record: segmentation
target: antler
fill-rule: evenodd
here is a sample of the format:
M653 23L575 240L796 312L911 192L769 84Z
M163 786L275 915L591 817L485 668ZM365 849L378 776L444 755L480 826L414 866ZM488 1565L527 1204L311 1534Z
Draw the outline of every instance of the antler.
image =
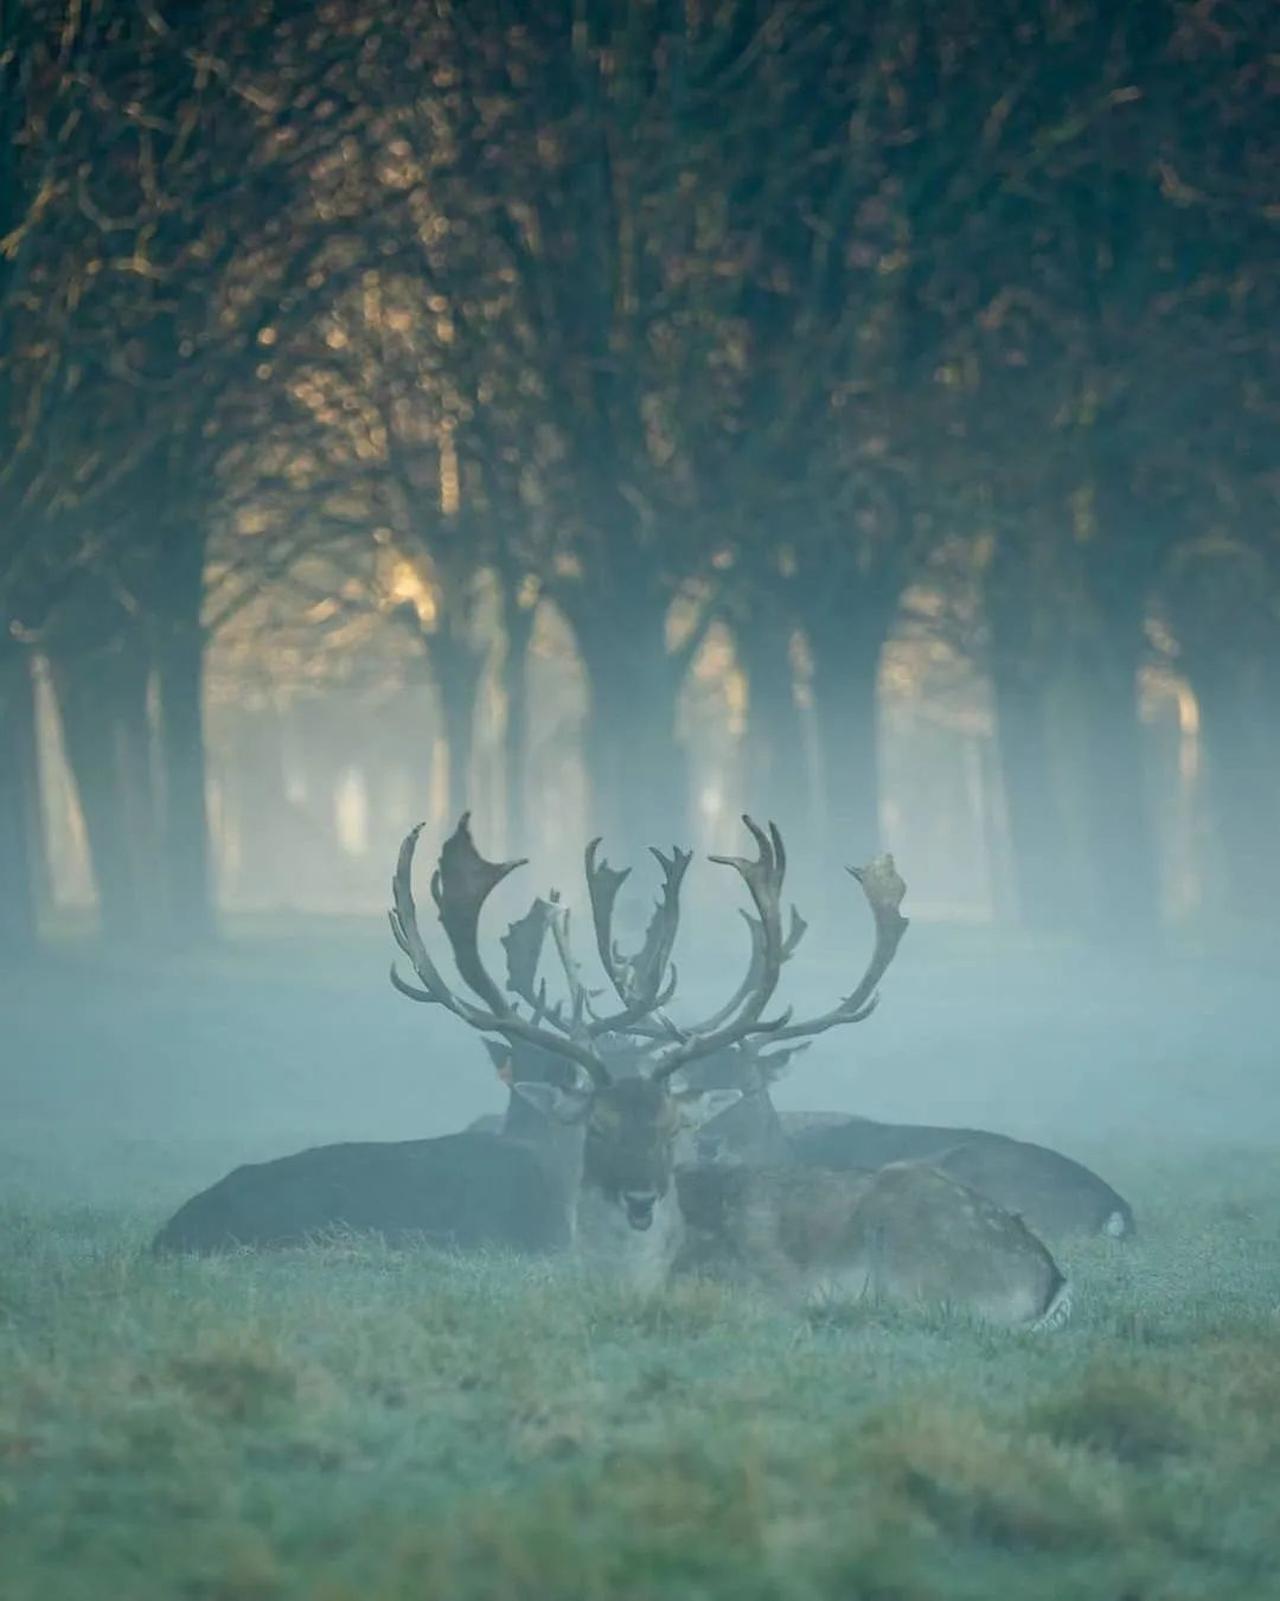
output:
M878 1003L877 985L892 961L909 923L899 909L907 888L896 869L892 855L884 854L873 859L865 868L846 868L862 889L875 921L875 944L868 966L853 992L830 1011L810 1020L757 1031L770 1033L770 1043L815 1035L842 1024L859 1022L871 1015Z
M617 897L630 872L631 868L615 869L604 859L596 859L602 839L596 836L587 846L584 857L584 867L599 957L606 974L621 1000L626 1004L625 983L620 960L613 937L612 924Z
M401 979L393 964L390 978L397 990L419 1003L439 1004L480 1031L530 1043L581 1065L599 1087L610 1082L610 1075L598 1053L584 1041L525 1019L509 1004L485 968L477 946L479 913L490 892L523 862L491 863L480 856L470 835L469 814L464 814L454 833L444 844L430 888L459 972L470 989L486 1004L482 1008L453 992L428 953L420 933L411 883L413 857L422 825L415 826L402 843L392 884L393 908L389 915L393 935L424 987L420 990ZM535 929L526 918L509 932L507 950L510 964L514 947L516 976L521 986L532 985L536 964L531 971L528 965ZM532 1003L536 1011L546 1012L545 1002Z
M746 975L735 994L711 1017L685 1031L690 1034L702 1034L719 1027L733 1015L759 982L763 970L764 952L764 931L761 922L744 909L740 909L740 914L748 927L752 946L751 958ZM790 960L809 926L795 906L791 906L789 917L789 929L781 945L780 960L783 965Z
M552 923L554 906L538 896L524 916L510 924L506 935L501 938L507 961L507 989L524 1001L530 1008L535 1022L545 1019L563 1032L570 1032L563 1020L559 1003L548 1003L545 980L539 980L537 974L546 934Z
M471 990L496 1014L510 1010L500 990L487 973L478 949L478 923L481 907L495 888L518 867L528 864L526 859L494 864L480 856L470 833L470 813L464 813L457 827L441 848L438 864L431 880L431 892L460 974Z
M531 1044L584 1068L599 1087L612 1081L602 1052L609 1038L629 1037L638 1055L655 1057L649 1075L660 1083L688 1064L737 1045L748 1051L766 1077L777 1076L791 1052L761 1056L761 1048L813 1036L841 1024L863 1021L878 1004L877 985L893 959L909 921L899 911L906 887L889 855L879 856L864 868L847 868L862 888L875 920L875 945L868 966L852 993L826 1014L792 1023L790 1010L772 1021L761 1020L787 962L808 927L793 907L785 936L780 909L786 866L785 847L777 827L760 828L749 816L742 819L757 845L757 858L711 857L712 862L733 867L748 889L756 914L744 913L752 943L747 975L726 1005L694 1029L679 1029L662 1011L675 989L676 973L670 958L679 922L679 892L692 855L673 846L671 856L652 850L663 874L662 890L638 954L625 958L611 937L614 906L628 874L597 858L598 839L588 846L584 860L600 961L625 1010L611 1017L596 1016L569 941L569 914L554 892L511 925L505 938L508 990L530 1007L531 1021L509 1002L486 970L478 946L479 917L489 894L523 862L492 863L481 857L472 840L467 813L442 848L430 888L461 978L483 1005L457 995L444 980L421 939L411 885L413 857L422 824L411 831L401 846L392 887L391 928L424 988L406 983L392 966L391 979L397 990L418 1002L441 1005L481 1032ZM571 992L571 1016L549 1000L536 971L550 930Z
M590 1029L593 1035L633 1030L665 1005L675 993L677 974L670 958L679 926L679 894L693 853L673 845L670 857L655 847L649 848L662 872L662 888L639 952L632 958L624 957L613 937L612 926L617 896L631 869L615 869L597 856L601 839L591 840L585 852L584 865L600 962L625 1010L613 1016L595 1019ZM663 1037L670 1039L672 1029L662 1026Z
M712 1021L713 1026L689 1033L681 1043L660 1058L650 1074L656 1080L665 1080L688 1063L709 1056L757 1033L777 1034L790 1014L768 1025L759 1021L779 982L785 945L780 906L786 863L785 847L776 824L771 823L767 832L746 815L741 819L755 841L759 852L755 860L737 857L711 857L712 862L733 867L743 879L756 909L756 919L747 919L752 931L752 953L748 976L733 999ZM794 934L793 949L804 931Z

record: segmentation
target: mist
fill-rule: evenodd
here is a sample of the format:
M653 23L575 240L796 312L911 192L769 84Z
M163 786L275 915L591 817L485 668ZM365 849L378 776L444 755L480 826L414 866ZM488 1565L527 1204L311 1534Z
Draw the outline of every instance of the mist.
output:
M1274 5L1042 0L939 8L913 0L562 1L0 2L0 1540L3 1599L544 1601L1268 1597L1274 1588L1280 1280L1280 723L1279 278Z

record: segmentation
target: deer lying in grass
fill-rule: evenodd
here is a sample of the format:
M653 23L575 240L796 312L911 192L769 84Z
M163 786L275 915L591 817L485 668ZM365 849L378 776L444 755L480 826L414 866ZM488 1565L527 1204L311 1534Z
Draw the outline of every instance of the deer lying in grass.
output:
M1037 1233L1052 1241L1073 1235L1132 1236L1136 1224L1129 1203L1090 1169L1054 1150L988 1131L964 1128L890 1124L854 1117L801 1128L789 1135L795 1160L809 1167L840 1170L873 1168L904 1161L927 1161L1008 1210L1020 1214Z
M895 1162L925 1162L946 1171L1003 1208L1022 1216L1036 1233L1050 1239L1099 1234L1114 1238L1131 1237L1136 1226L1130 1204L1095 1172L1058 1151L991 1131L962 1127L888 1123L832 1112L777 1112L769 1092L794 1054L807 1049L812 1037L847 1019L837 1011L807 1022L789 1022L766 1039L767 1053L753 1040L740 1041L703 1065L694 1082L743 1088L744 1101L707 1130L703 1153L724 1162L772 1165L789 1162L838 1170L874 1170ZM784 963L792 958L808 927L794 910L781 954ZM752 969L744 985L751 983L761 960L761 930L749 917L753 946ZM895 937L892 923L882 930L874 897L878 939Z
M752 954L747 976L727 1005L695 1026L677 1024L667 1010L676 986L670 962L688 853L655 854L663 875L662 891L640 952L627 959L612 939L613 908L625 877L587 849L586 870L596 949L618 1009L602 1016L570 949L568 913L556 899L538 902L506 935L508 1000L484 967L478 948L478 914L489 893L519 864L490 864L477 854L464 821L442 852L432 891L459 973L482 1005L453 993L424 948L409 881L415 834L406 841L395 878L393 928L423 987L418 989L392 974L396 987L416 1000L447 1008L487 1036L498 1035L524 1075L513 1081L506 1130L522 1124L531 1105L550 1123L584 1130L581 1176L573 1233L578 1255L646 1287L661 1283L686 1250L686 1210L694 1208L703 1259L730 1271L747 1261L755 1278L785 1296L872 1291L893 1298L946 1300L1001 1323L1059 1322L1069 1306L1062 1277L1048 1252L1022 1224L965 1186L920 1164L880 1174L819 1173L762 1163L788 1150L764 1086L772 1067L760 1047L866 1018L907 924L897 910L905 887L886 857L855 873L873 911L878 936L867 970L846 1001L805 1024L763 1017L803 925L795 915L785 935L780 910L786 858L779 833L745 820L758 848L756 859L713 858L737 870L754 904ZM714 1118L723 1125L738 1117L737 1146L755 1159L750 1165L677 1172L679 1140ZM569 986L568 1006L550 1004L536 970L549 932ZM740 1061L749 1059L761 1076L745 1095Z
M587 883L600 961L618 1004L602 1016L569 948L569 916L556 898L538 902L507 932L507 992L491 978L479 951L479 918L488 896L520 863L491 863L479 856L465 817L442 849L431 887L435 905L468 997L450 987L428 953L419 929L410 879L418 829L405 838L393 882L392 932L413 966L420 988L391 973L396 987L413 1000L447 1009L487 1038L539 1054L540 1076L515 1083L502 1137L473 1133L398 1145L339 1145L236 1171L182 1208L155 1241L158 1249L220 1249L232 1244L286 1244L338 1226L457 1245L492 1244L539 1250L567 1241L582 1258L645 1288L662 1284L685 1249L687 1232L676 1168L680 1139L749 1097L737 1085L705 1088L689 1083L690 1072L742 1048L759 1064L761 1044L866 1018L907 923L897 910L905 889L887 857L856 874L876 917L877 940L867 971L846 1001L806 1025L764 1018L796 931L784 936L780 906L786 859L779 833L746 821L759 849L756 859L718 858L739 873L754 904L753 953L746 980L721 1010L695 1027L679 1026L666 1012L676 987L671 958L689 852L654 853L663 873L662 892L639 953L624 959L612 938L613 907L625 875L586 853ZM809 1174L786 1168L715 1169L698 1191L704 1215L718 1184L717 1226L698 1225L725 1263L746 1253L761 1280L781 1294L878 1292L896 1298L945 1299L1000 1321L1032 1323L1066 1307L1060 1275L1048 1254L1021 1225L955 1182L918 1165L887 1175ZM549 932L569 986L568 1006L550 1003L536 969ZM776 1116L764 1097L759 1127L747 1119L742 1141L768 1140Z
M279 1159L239 1167L183 1205L155 1236L153 1250L160 1253L217 1253L240 1248L287 1247L305 1244L340 1229L377 1233L392 1244L422 1242L453 1249L503 1248L523 1252L550 1251L567 1245L571 1237L573 1170L582 1143L569 1132L558 1141L540 1128L538 1140L470 1132L415 1141L346 1143L313 1148Z
M643 1249L634 1252L637 1277L651 1282L664 1275L678 1240L657 1201L667 1195L675 1138L738 1098L739 1092L705 1095L687 1088L677 1091L631 1083L609 1086L610 1026L566 1028L558 1013L533 1005L528 1019L507 1003L485 972L477 946L479 910L493 887L517 865L485 863L474 848L466 817L442 849L432 888L459 971L487 1011L449 991L422 946L410 882L417 829L404 841L393 885L392 927L430 993L393 981L414 999L437 1001L484 1032L519 1041L541 1059L540 1082L518 1086L499 1138L477 1130L426 1140L328 1145L237 1169L184 1204L154 1237L155 1252L218 1252L236 1248L293 1246L338 1230L374 1231L392 1242L420 1241L450 1248L500 1247L525 1252L570 1247L580 1233L606 1257L615 1217L589 1203L611 1185L636 1227L654 1228ZM515 983L535 939L538 947L558 910L554 902L539 902L505 937ZM610 1128L611 1167L600 1179L600 1129ZM595 1076L590 1118L578 1082L585 1072ZM627 1019L639 1019L645 1003L639 998L628 1008ZM567 956L567 926L557 925L557 938ZM597 1182L583 1185L584 1166Z
M769 1092L792 1056L808 1047L812 1037L841 1022L858 1020L837 1012L806 1022L791 1022L767 1036L750 1037L728 1045L697 1064L688 1076L697 1087L740 1088L744 1098L704 1131L699 1154L722 1163L770 1166L794 1164L839 1170L878 1169L893 1162L925 1161L946 1171L1003 1208L1021 1215L1035 1232L1053 1241L1077 1235L1131 1236L1135 1226L1130 1204L1091 1169L1054 1150L991 1131L971 1128L887 1123L833 1112L777 1112ZM501 1077L539 1078L545 1073L545 1059L519 1045L489 1045ZM639 1072L654 1044L651 1020L639 1019L630 1038L614 1039L614 1061L620 1071ZM758 919L747 917L752 939L751 967L722 1018L749 993L760 977L764 938ZM791 959L808 927L793 909L780 954L784 963ZM871 898L879 944L902 937L891 918L881 930L876 899ZM472 1126L496 1131L504 1127L502 1116L490 1116Z
M1053 1240L1079 1234L1125 1237L1134 1233L1133 1211L1125 1199L1090 1169L1054 1150L994 1132L969 1128L888 1123L828 1112L775 1113L770 1118L758 1111L748 1136L724 1119L714 1128L721 1160L755 1161L766 1148L769 1161L790 1160L804 1165L841 1170L877 1169L891 1163L920 1160L941 1168L1000 1206L1021 1215L1035 1232ZM739 1083L764 1102L791 1053L806 1049L812 1037L847 1019L832 1013L807 1023L790 1023L770 1037L767 1056L746 1041L714 1065L717 1083ZM782 958L789 961L807 929L794 911ZM761 960L761 931L752 921L753 969Z
M993 1324L1044 1330L1064 1325L1071 1313L1070 1285L1047 1250L1022 1220L926 1162L899 1162L871 1172L836 1171L799 1167L763 1169L746 1166L697 1165L679 1173L679 1194L689 1236L688 1265L730 1280L760 1286L798 1304L817 1305L871 1298L892 1302L950 1305Z

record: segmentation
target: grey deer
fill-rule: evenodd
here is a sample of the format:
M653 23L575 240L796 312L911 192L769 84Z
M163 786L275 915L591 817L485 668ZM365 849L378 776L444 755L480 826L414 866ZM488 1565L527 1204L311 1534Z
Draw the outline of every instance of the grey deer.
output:
M517 864L486 864L466 839L472 882L465 918L432 886L460 973L485 1006L458 1003L423 947L408 881L413 835L397 872L394 928L424 987L419 990L393 975L398 988L417 1000L449 1007L487 1035L498 1034L527 1077L512 1083L506 1129L525 1127L531 1105L551 1123L583 1127L584 1146L574 1239L579 1255L645 1286L659 1285L681 1260L756 1282L789 1298L876 1293L896 1299L952 1301L996 1322L1059 1322L1070 1308L1064 1279L1046 1250L1025 1225L976 1193L924 1164L902 1164L881 1174L813 1173L794 1167L680 1168L679 1139L732 1106L731 1116L755 1108L740 1130L741 1143L757 1155L777 1149L768 1095L744 1094L741 1084L689 1087L702 1064L735 1063L734 1052L745 1049L764 1084L768 1042L866 1018L876 1003L876 986L895 954L906 924L898 909L905 888L888 857L854 873L875 916L877 938L868 968L846 1001L805 1025L764 1017L786 959L804 927L795 913L784 935L780 910L786 856L779 832L744 820L758 847L756 859L712 858L737 870L754 904L752 951L747 977L724 1008L695 1026L677 1024L667 1011L676 983L670 963L689 852L653 853L662 871L662 891L640 952L624 958L612 936L613 907L626 874L597 859L598 840L586 852L586 874L597 952L618 1008L601 1016L570 947L568 914L557 899L538 902L507 934L508 991L526 1004L530 1020L520 1016L479 963L476 934L482 901ZM569 985L569 1006L550 1004L536 969L549 932ZM530 1018L544 1030L535 1041ZM549 1050L545 1024L556 1032Z
M452 1249L500 1248L523 1253L544 1253L572 1245L583 1156L583 1131L537 1110L534 1095L518 1100L499 1137L477 1131L398 1142L368 1141L323 1145L268 1161L240 1166L185 1202L158 1231L151 1244L154 1252L211 1254L242 1249L293 1247L342 1232L376 1233L393 1244L425 1243ZM476 855L466 817L442 848L431 888L462 967L472 973L479 956L467 956L468 938L474 948L477 883L483 883L486 867ZM394 928L403 916L417 935L409 878L417 829L404 841L392 886ZM537 1050L544 1031L511 1017L506 1030L563 1076L572 1065Z

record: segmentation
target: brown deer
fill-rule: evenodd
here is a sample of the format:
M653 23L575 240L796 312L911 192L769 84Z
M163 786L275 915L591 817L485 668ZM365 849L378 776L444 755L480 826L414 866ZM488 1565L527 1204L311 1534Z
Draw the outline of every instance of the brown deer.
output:
M741 1088L744 1098L705 1130L698 1146L701 1157L723 1163L774 1166L790 1163L839 1170L873 1170L902 1161L925 1162L940 1167L998 1205L1022 1216L1036 1233L1054 1240L1082 1234L1129 1238L1136 1228L1131 1206L1114 1188L1084 1165L1055 1150L992 1131L960 1127L886 1123L834 1112L777 1112L769 1091L793 1055L807 1048L810 1038L840 1022L861 1020L832 1013L809 1022L791 1022L761 1039L749 1037L726 1047L695 1068L690 1080L701 1087ZM616 1043L616 1061L637 1072L653 1044L641 1023L629 1044ZM883 897L868 896L877 922L877 947L900 938L907 923L896 924ZM763 934L757 919L747 918L752 938L752 965L728 1011L758 979L763 953ZM538 1076L537 1063L518 1048L494 1053L501 1073L509 1074L515 1061L522 1076ZM791 960L807 926L794 910L781 950L782 962ZM500 1127L501 1119L486 1119L486 1127Z
M391 974L396 988L416 1001L438 1006L539 1064L536 1077L515 1081L502 1137L473 1133L396 1145L331 1146L237 1171L183 1207L156 1239L157 1249L220 1249L233 1244L285 1244L340 1226L451 1245L497 1244L523 1250L569 1245L586 1261L648 1288L662 1283L685 1251L688 1233L677 1169L682 1139L745 1098L741 1084L707 1088L689 1082L700 1066L747 1053L762 1091L771 1070L765 1046L868 1016L907 923L897 910L905 887L886 857L855 874L875 914L877 941L866 972L846 1001L805 1025L765 1016L800 922L784 934L780 906L786 856L779 833L745 820L758 848L756 859L713 858L738 871L754 905L752 954L745 979L726 1006L694 1027L678 1025L666 1010L675 993L674 945L688 852L653 853L662 871L661 895L639 952L624 958L612 937L613 906L626 875L597 859L598 841L585 854L597 954L617 1002L609 1013L586 986L571 948L568 912L553 894L507 930L505 993L489 974L479 950L479 918L490 893L521 863L492 863L479 856L465 816L441 851L430 889L467 996L448 985L421 938L411 883L417 828L401 847L393 884L392 928L422 987ZM683 1198L705 1214L695 1226L722 1266L752 1256L757 1276L780 1294L866 1294L949 1300L999 1321L1031 1322L1067 1305L1053 1261L1021 1226L956 1182L923 1168L903 1168L902 1177L754 1167L720 1170ZM549 933L568 984L568 1003L551 1003L536 970ZM724 1224L706 1224L708 1186L719 1183Z
M1063 1278L1046 1249L1018 1220L956 1180L917 1163L878 1174L816 1173L762 1162L788 1150L766 1091L778 1055L765 1048L867 1018L908 922L898 910L905 887L887 856L854 873L873 911L877 939L867 970L845 1001L806 1023L764 1016L804 925L794 913L785 933L780 911L786 854L777 828L762 829L747 818L757 857L712 859L737 870L753 902L751 958L746 976L725 1007L696 1025L677 1024L667 1010L676 988L671 960L688 852L653 853L662 871L662 892L639 953L625 958L612 937L613 908L626 875L597 858L598 841L587 848L586 875L597 953L617 1004L602 1015L570 948L568 911L557 900L538 901L505 937L508 1000L485 969L478 951L478 919L486 897L519 863L488 864L475 850L465 820L443 850L431 890L459 971L481 1006L450 991L422 943L409 879L416 833L406 840L396 875L392 927L421 982L420 990L392 974L396 987L417 1001L444 1006L485 1034L507 1042L493 1053L512 1082L506 1130L521 1126L531 1105L548 1123L583 1128L581 1175L573 1234L579 1256L648 1288L660 1284L689 1251L686 1213L694 1212L695 1259L717 1270L741 1270L785 1296L881 1294L895 1299L951 1301L981 1316L1004 1323L1059 1322L1070 1308ZM752 1107L763 1115L745 1119L735 1138L752 1162L697 1171L678 1166L681 1138L714 1119L722 1123ZM551 1004L536 972L546 935L551 934L569 987L568 1006ZM708 1068L726 1084L694 1080Z
M719 1277L760 1286L800 1304L817 1305L865 1299L952 1306L984 1321L1012 1327L1055 1329L1068 1321L1071 1308L1070 1286L1049 1252L1022 1220L927 1162L899 1162L874 1171L698 1165L680 1172L679 1194L689 1236L688 1264Z
M789 1133L794 1159L805 1166L837 1170L874 1168L905 1161L928 1161L1009 1211L1019 1214L1037 1233L1052 1241L1075 1235L1101 1235L1116 1239L1132 1237L1136 1227L1130 1204L1104 1180L1082 1164L1054 1150L987 1130L952 1127L886 1123L848 1116L825 1124L811 1124Z

